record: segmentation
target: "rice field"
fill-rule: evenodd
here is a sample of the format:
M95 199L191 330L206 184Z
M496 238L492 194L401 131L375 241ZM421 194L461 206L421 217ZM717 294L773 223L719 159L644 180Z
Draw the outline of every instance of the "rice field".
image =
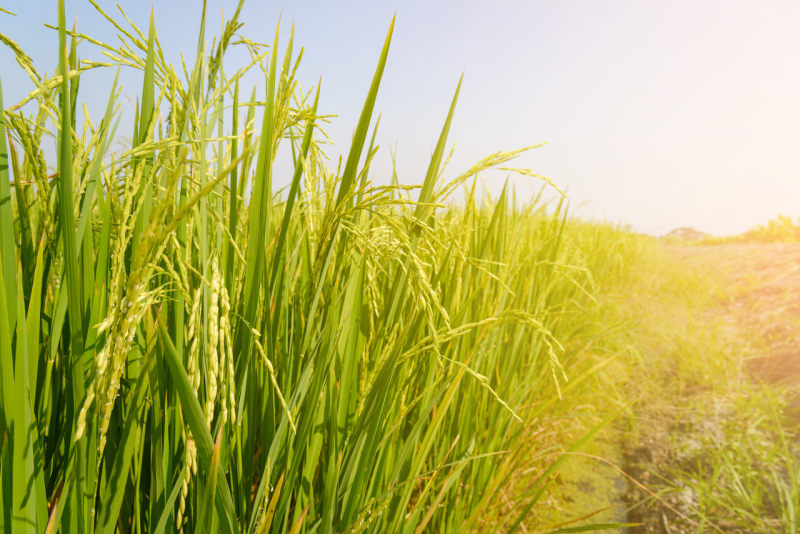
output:
M66 27L63 0L58 0L58 72L43 74L11 39L1 36L35 87L22 102L0 102L0 466L0 532L287 532L561 532L626 529L629 522L624 496L597 490L600 500L571 506L575 469L622 471L620 451L647 428L638 421L658 396L671 391L640 333L652 328L624 291L660 283L665 293L694 280L666 267L656 241L619 228L567 218L567 199L546 179L538 198L520 199L509 186L493 199L478 187L481 172L507 166L531 147L489 155L450 179L448 134L462 84L458 80L424 179L378 186L369 167L377 152L375 104L391 43L393 23L389 25L351 142L335 170L325 152L325 117L317 111L321 86L303 88L296 79L302 54L292 42L278 48L280 24L269 48L244 40L252 52L250 65L229 65L223 59L241 24L236 10L209 51L204 21L193 62L179 67L165 62L152 18L147 30L97 9L123 38L115 47ZM118 131L121 88L116 80L108 89L104 115L90 118L80 99L81 74L91 69L140 69L142 74L133 133ZM796 529L796 481L785 487L777 473L775 483L788 491L780 525ZM721 356L684 373L724 386L717 371L730 362ZM247 72L262 72L262 92L241 85ZM696 507L683 513L698 527L698 509L716 525L712 510ZM275 175L279 156L291 160L291 177ZM106 53L103 63L79 59L84 49ZM656 483L646 485L657 501L671 507ZM120 151L111 147L123 134L133 141ZM52 136L57 142L55 156L43 148ZM784 439L781 458L793 454Z

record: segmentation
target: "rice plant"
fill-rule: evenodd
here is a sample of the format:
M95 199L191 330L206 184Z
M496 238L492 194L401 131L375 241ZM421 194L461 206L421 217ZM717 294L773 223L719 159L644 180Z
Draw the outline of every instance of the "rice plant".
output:
M558 422L571 407L562 397L594 364L579 350L584 323L572 320L590 303L591 275L562 240L565 206L515 200L507 187L497 200L482 197L475 180L483 170L505 165L524 150L493 154L451 180L443 180L448 137L461 82L457 86L422 186L375 185L369 166L377 151L374 107L391 42L390 26L343 166L331 170L324 149L324 117L316 110L321 87L303 89L297 80L300 58L291 41L279 51L279 27L268 50L240 36L239 6L209 50L203 21L194 62L179 68L164 61L153 19L146 31L111 16L89 0L121 36L115 47L65 26L62 0L58 2L59 68L52 76L39 73L22 50L3 36L35 88L24 101L3 108L0 123L0 315L2 532L404 532L514 529L525 522L542 498L570 439L577 446L592 435L592 426L564 429ZM143 75L130 147L112 152L120 111L118 81L110 85L105 112L99 121L79 112L81 74L93 69L138 68ZM251 50L252 62L233 71L223 58L234 37ZM293 167L287 190L278 188L274 162L279 152L290 155ZM263 89L246 97L241 82L247 71L263 71ZM58 140L57 161L48 161L42 144L50 134ZM103 61L80 61L78 48L104 53ZM466 197L460 208L447 203L461 191Z

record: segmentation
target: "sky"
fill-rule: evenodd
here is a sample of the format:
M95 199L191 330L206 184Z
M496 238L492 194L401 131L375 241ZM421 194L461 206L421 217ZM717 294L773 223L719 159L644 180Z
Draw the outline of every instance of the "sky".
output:
M353 1L297 0L290 2L246 0L240 33L253 40L270 43L280 15L285 39L290 23L295 23L295 44L305 48L298 79L308 89L322 78L320 112L339 115L326 130L337 144L329 153L335 166L336 146L345 151L360 113L390 21L396 15L393 39L375 111L383 115L377 141L382 150L372 169L377 183L386 183L391 175L393 150L401 183L421 184L459 77L465 75L449 139L457 148L444 176L454 177L488 154L540 143L548 144L524 155L514 165L548 177L568 193L572 215L630 225L637 231L658 235L684 225L715 234L738 233L782 214L800 217L800 20L800 3L793 0L756 1L720 0L658 2L647 0L503 0ZM21 44L40 72L54 73L58 36L42 24L56 22L55 1L0 0L0 6L18 15L0 14L0 32ZM121 0L122 9L145 31L152 6L160 39L169 60L178 62L182 50L191 61L196 45L202 2L177 0L148 2ZM77 18L78 30L109 42L115 41L115 29L98 15L87 0L67 0L67 20ZM33 88L6 48L0 48L0 78L6 108L22 98ZM99 114L105 103L110 82L99 73L83 80L79 97ZM218 34L222 13L232 14L236 0L208 0L208 37ZM131 117L142 74L130 69L122 75L124 111ZM511 178L519 198L534 194L542 184L530 178ZM497 194L508 173L484 174L485 187ZM229 71L245 62L244 50L240 47L225 61ZM101 59L98 49L85 42L78 50L82 59ZM99 2L117 16L113 2Z

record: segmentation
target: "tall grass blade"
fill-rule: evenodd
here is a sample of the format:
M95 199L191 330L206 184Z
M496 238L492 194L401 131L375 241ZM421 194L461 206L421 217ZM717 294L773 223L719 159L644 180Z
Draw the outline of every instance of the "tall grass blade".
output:
M358 166L368 131L378 91L385 67L394 27L395 17L393 17L389 27L373 78L360 116L354 133L341 181L337 198L337 205L341 203L350 192L356 178Z
M9 170L9 156L6 142L7 134L5 125L6 121L2 101L2 87L0 83L0 253L3 259L2 269L4 279L6 283L5 293L8 300L4 302L9 327L13 332L16 322L16 268L15 261L16 257L14 227L10 186L11 178ZM22 177L16 176L18 185Z

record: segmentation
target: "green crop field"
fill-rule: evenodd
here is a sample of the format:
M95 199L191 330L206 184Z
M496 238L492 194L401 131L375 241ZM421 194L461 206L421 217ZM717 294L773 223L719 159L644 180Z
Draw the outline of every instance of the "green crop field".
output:
M456 88L422 185L375 185L369 166L377 151L375 104L392 38L390 24L345 160L333 171L323 150L326 118L317 112L320 87L302 88L296 79L301 53L291 44L266 48L245 40L254 61L234 66L222 60L240 25L237 9L210 51L201 25L196 56L181 67L165 63L153 20L147 31L103 13L123 39L113 46L65 27L63 0L58 1L59 71L47 76L6 35L0 35L35 88L23 102L0 103L0 532L287 532L569 532L642 528L662 515L683 531L795 532L800 527L796 428L781 421L787 393L748 382L732 348L742 340L705 311L723 291L700 270L688 270L655 240L614 226L568 218L566 197L546 179L539 197L519 199L510 186L491 199L478 187L480 172L508 166L525 149L489 155L453 178L445 178L449 133L461 83ZM90 118L81 103L81 75L90 69L140 68L144 72L131 144L112 151L118 132L120 86L108 86L105 115ZM248 72L262 72L265 91L252 93L239 83ZM79 61L83 46L107 53L103 63ZM291 177L274 175L279 154L293 163ZM644 447L668 451L658 458L631 453ZM54 157L43 147L56 139Z

